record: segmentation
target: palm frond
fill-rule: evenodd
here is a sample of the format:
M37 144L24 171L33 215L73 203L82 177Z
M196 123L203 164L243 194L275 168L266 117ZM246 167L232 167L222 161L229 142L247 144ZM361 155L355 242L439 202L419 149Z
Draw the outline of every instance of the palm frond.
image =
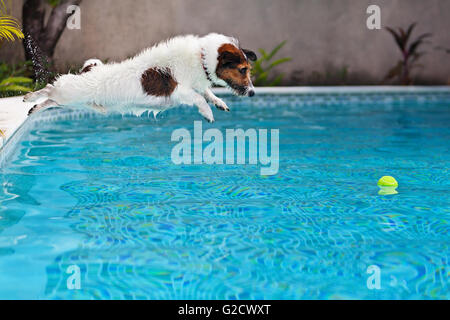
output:
M286 43L287 42L286 40L282 42L274 48L267 58L269 60L273 58L278 52Z
M7 15L8 13L8 8L5 3L4 0L1 0L0 3L0 15Z
M10 11L3 0L0 0L0 40L5 39L8 41L13 41L16 39L14 38L23 39L24 35L20 27L20 25L17 19L13 17L9 14Z
M410 46L408 50L411 53L409 54L414 54L415 52L419 47L419 46L425 42L424 40L427 38L432 36L432 34L430 33L425 33L418 37Z
M407 44L412 33L414 29L417 24L415 21L414 23L413 23L409 26L405 36L405 45Z
M400 49L402 52L404 48L402 42L400 33L398 33L393 29L389 27L386 27L386 30L391 33L392 37L393 36L396 43Z

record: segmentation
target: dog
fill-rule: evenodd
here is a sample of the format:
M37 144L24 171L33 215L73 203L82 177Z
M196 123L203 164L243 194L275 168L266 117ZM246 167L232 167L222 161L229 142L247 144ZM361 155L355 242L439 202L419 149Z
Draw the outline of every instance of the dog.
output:
M129 112L139 115L149 110L157 113L178 105L196 106L200 114L209 122L214 122L213 113L208 103L215 105L219 109L225 111L230 110L224 101L214 95L211 89L214 86L222 86L230 88L235 95L252 97L255 93L251 78L251 61L257 61L257 56L253 51L241 48L237 39L216 33L212 33L203 37L191 35L175 37L145 50L136 56L120 63L103 64L98 60L88 60L83 67L80 74L68 74L60 76L53 84L47 85L44 89L28 94L24 97L24 102L36 102L41 98L46 100L30 109L29 115L56 106L72 108L91 108L102 113L117 112L125 113Z

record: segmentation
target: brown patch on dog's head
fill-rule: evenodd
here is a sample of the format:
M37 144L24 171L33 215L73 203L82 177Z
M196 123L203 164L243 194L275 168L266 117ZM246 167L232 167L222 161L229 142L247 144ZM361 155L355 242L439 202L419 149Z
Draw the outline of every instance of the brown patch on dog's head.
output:
M221 46L218 50L218 62L216 70L216 76L224 81L239 95L247 95L252 96L254 95L253 86L251 79L251 67L249 60L256 61L256 56L252 51L239 49L235 45L227 43Z
M149 95L160 97L162 96L166 97L170 96L177 86L178 84L173 77L170 69L162 69L150 68L144 72L141 78L141 82L144 92Z

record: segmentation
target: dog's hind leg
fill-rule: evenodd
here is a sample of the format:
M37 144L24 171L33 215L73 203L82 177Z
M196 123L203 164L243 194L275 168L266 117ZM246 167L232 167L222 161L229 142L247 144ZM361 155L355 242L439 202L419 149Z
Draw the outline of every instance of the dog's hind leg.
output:
M53 85L49 84L46 87L40 90L35 92L31 92L24 96L23 102L34 102L41 98L49 98L50 95L52 90L54 89Z
M44 110L49 108L58 106L58 104L54 101L49 99L39 104L35 105L34 107L29 110L28 115L29 116L33 114Z

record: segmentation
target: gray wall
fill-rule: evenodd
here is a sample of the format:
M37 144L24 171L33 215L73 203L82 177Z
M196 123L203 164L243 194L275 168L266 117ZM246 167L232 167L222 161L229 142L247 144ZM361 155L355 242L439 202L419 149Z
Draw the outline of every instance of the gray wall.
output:
M118 60L128 57L161 40L174 35L192 33L201 35L214 31L238 37L243 46L254 49L261 48L270 49L283 40L288 40L286 47L280 52L280 56L291 56L294 60L278 69L287 73L286 82L291 84L344 82L344 67L348 69L347 83L378 83L398 59L399 55L391 37L385 30L370 31L366 27L366 9L371 3L381 6L382 26L406 26L416 20L419 24L416 32L433 32L433 45L427 48L428 53L422 61L424 68L417 73L419 83L450 83L450 55L432 48L438 45L450 47L450 0L253 0L84 0L81 5L82 15L82 30L66 30L56 50L56 61L61 68L73 64L79 64L87 58L96 57L103 59ZM23 58L21 45L4 43L0 49L0 60L19 61ZM20 18L22 0L13 0L14 14Z

